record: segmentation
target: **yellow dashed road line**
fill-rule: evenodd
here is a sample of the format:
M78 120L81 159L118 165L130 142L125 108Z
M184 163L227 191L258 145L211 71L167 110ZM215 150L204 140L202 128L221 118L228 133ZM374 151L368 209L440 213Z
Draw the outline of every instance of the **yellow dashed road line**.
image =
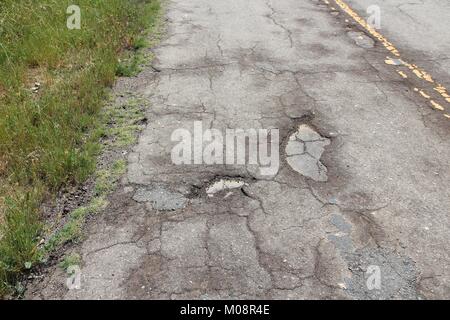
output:
M449 104L450 102L450 96L446 88L442 84L436 83L432 76L424 70L416 65L412 64L400 59L401 54L397 48L381 34L376 30L364 19L360 16L346 3L342 0L334 0L335 3L346 13L351 17L369 33L376 39L383 44L383 45L391 54L395 56L398 61L395 61L389 57L385 60L385 64L397 66L401 65L406 67L418 78L427 82L435 85L434 90L440 94ZM433 108L439 110L444 111L444 108L439 104L433 100L431 100L431 96L427 94L422 90L417 89L416 91L423 97L430 100L430 102ZM404 78L408 77L403 71L397 70L400 76ZM330 5L330 1L327 0L323 0L325 4ZM445 118L450 118L450 114L444 114Z
M429 99L431 98L431 96L427 94L422 90L419 91L419 92L424 98Z
M437 103L433 100L430 100L432 106L436 109L442 111L444 111L444 109L441 105Z
M398 70L397 72L404 78L406 78L404 79L408 78L406 74L402 71Z

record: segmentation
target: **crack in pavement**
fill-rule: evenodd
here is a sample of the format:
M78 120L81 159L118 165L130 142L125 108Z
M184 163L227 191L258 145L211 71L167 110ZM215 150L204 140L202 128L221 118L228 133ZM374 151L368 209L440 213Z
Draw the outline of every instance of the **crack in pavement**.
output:
M290 47L292 48L294 44L293 43L292 32L285 26L279 22L278 22L276 18L274 17L277 13L273 6L271 5L271 1L266 1L266 4L267 6L271 11L270 15L268 16L273 23L279 27L286 33L290 43Z

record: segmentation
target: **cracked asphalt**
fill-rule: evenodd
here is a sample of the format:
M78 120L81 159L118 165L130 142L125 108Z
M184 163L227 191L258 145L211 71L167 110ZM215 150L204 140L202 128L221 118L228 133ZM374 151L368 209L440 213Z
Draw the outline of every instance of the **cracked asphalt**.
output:
M400 77L396 68L384 62L389 53L380 42L373 39L331 1L297 0L255 0L245 1L171 0L166 5L166 34L154 51L156 57L153 67L145 69L137 78L120 80L115 90L136 92L148 101L147 126L129 155L128 171L105 212L88 226L86 239L79 248L82 254L82 286L80 290L65 290L65 274L57 268L30 294L33 298L70 299L450 299L450 190L448 186L450 179L450 120L442 115L449 107L436 97L445 111L433 109L413 88L418 87L434 94L420 79ZM202 121L205 128L280 129L281 165L276 176L263 177L250 167L234 165L173 165L170 156L173 145L171 134L177 128L192 128L193 121ZM442 38L450 29L439 29L427 12L448 16L449 5L435 1L382 3L382 34L391 39L409 61L420 64L444 84L450 81L448 72L449 46ZM381 269L381 289L369 290L366 284L368 267L375 265ZM362 16L371 1L348 1ZM230 187L210 195L206 190L222 178L220 185ZM408 28L408 19L426 20Z

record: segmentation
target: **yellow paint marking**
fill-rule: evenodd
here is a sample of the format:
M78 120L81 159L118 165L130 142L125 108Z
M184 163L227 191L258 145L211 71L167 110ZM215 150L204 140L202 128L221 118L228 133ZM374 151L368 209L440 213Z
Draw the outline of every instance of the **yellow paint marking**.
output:
M389 57L386 57L385 63L389 65L404 65L404 61L400 59L393 59Z
M397 57L400 57L400 53L396 47L390 42L381 34L377 31L361 17L347 4L342 0L334 0L335 3L346 13L351 17L358 23L369 33L375 38L379 40L387 50ZM417 77L430 83L435 83L431 75L416 65L403 62ZM450 102L450 98L448 96L447 89L440 84L439 87L434 89L437 91L444 97L447 102ZM391 60L385 60L386 64L395 65L395 63ZM327 4L329 4L329 0L322 0Z
M424 79L429 82L432 83L434 83L434 81L431 76L432 75L430 75L427 73L423 71L422 71Z
M435 82L430 74L429 74L425 71L418 68L416 65L407 63L406 62L404 63L418 78L423 79L431 83L433 83ZM446 90L447 89L443 88L443 92L446 92Z
M428 99L432 98L431 97L431 96L427 94L422 90L421 89L419 93L425 98Z
M445 117L450 119L450 114L444 114Z
M409 77L402 71L397 71L402 77L406 79L407 78Z
M414 69L413 72L417 77L423 79L422 73L418 70L416 69Z
M334 0L339 7L349 15L357 22L363 27L373 36L381 41L385 47L395 55L400 57L400 55L397 49L382 35L378 32L369 24L347 5L344 1L340 0ZM324 0L327 4L328 0Z
M434 108L439 110L443 111L444 109L441 105L437 103L433 100L430 101Z
M385 62L386 64L391 65L395 65L394 61L390 59L386 59Z
M443 85L437 85L439 86L435 87L435 90L439 92L440 93L445 93L445 87L441 86Z

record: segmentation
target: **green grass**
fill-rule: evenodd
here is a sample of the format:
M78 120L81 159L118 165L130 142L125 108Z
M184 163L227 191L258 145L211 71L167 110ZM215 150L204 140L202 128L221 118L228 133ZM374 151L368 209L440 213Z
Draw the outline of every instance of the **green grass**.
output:
M111 169L103 169L96 172L97 176L95 188L94 193L98 196L108 193L113 190L114 185L120 177L120 176L124 174L126 169L126 162L123 160L117 160L113 165Z
M1 0L0 11L0 270L0 296L14 287L21 272L32 267L40 258L38 247L43 223L38 213L41 202L62 187L80 183L93 173L96 165L96 156L100 149L98 141L103 130L94 129L99 127L104 118L98 116L107 97L106 88L112 85L117 75L132 75L139 71L139 66L146 58L133 52L145 45L145 34L141 31L155 25L160 8L158 0L79 0L75 2L81 9L81 30L69 30L66 26L66 8L74 2L61 0ZM99 196L92 204L72 213L67 224L55 237L47 249L58 245L77 234L87 214L97 210L106 200ZM128 124L127 128L118 129L117 134L126 144L132 137L129 132L135 124ZM110 187L106 178L99 193ZM36 93L30 89L37 82L41 83Z
M79 208L70 213L68 220L61 229L56 232L44 246L43 250L39 251L37 257L44 262L48 254L59 248L64 244L68 242L76 242L82 238L82 228L88 216L97 213L106 207L108 203L104 196L100 196L93 199L88 206Z
M67 271L68 268L72 266L79 266L81 263L81 256L77 253L73 252L65 256L64 258L59 265L64 271Z
M146 117L142 106L146 104L144 100L134 97L130 97L126 103L122 105L114 105L106 109L104 113L106 123L114 124L107 128L105 134L113 139L108 143L113 146L120 147L127 146L136 142L136 132L140 127L139 121Z

